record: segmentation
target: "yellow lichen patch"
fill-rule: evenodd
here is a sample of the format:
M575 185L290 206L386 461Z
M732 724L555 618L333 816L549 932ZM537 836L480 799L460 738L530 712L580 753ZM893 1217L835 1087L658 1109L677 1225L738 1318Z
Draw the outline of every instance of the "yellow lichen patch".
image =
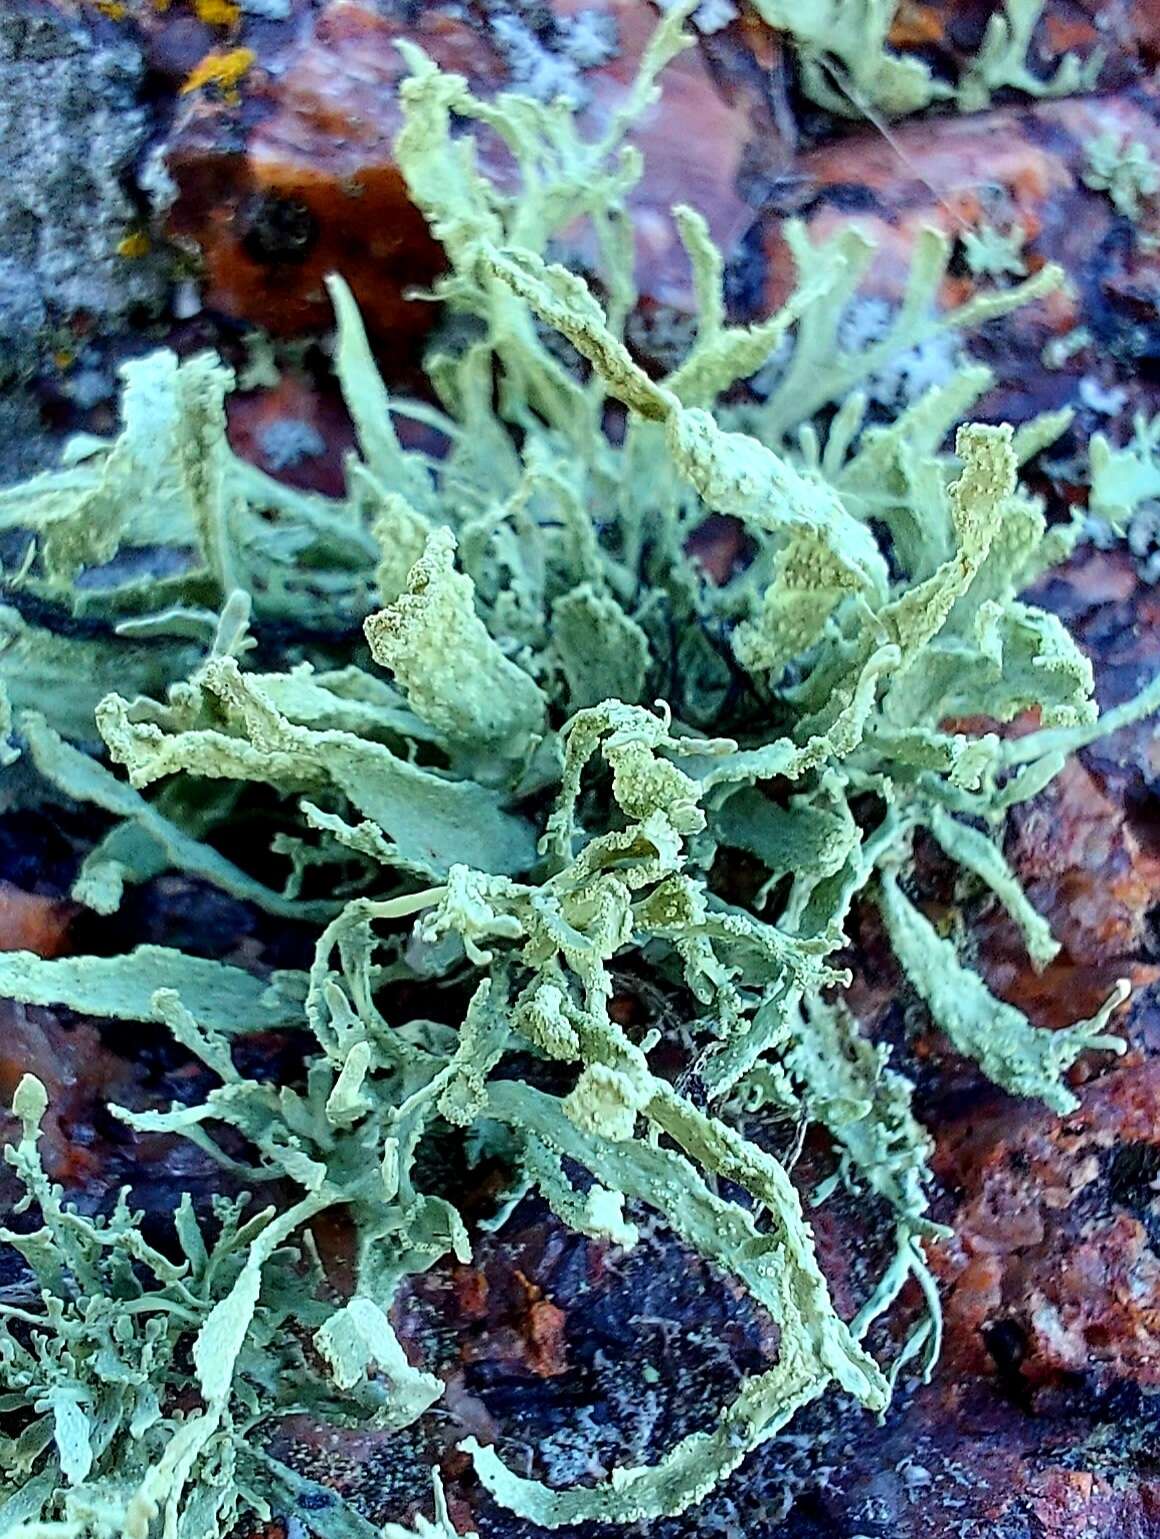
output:
M181 93L186 94L210 86L216 87L227 102L235 103L238 99L238 85L252 67L256 57L253 50L245 47L228 50L216 50L209 53L195 66L181 87Z
M149 237L144 231L138 230L130 233L123 237L116 247L119 255L128 259L138 259L144 257L152 247Z
M96 9L102 14L115 21L123 20L127 14L127 6L120 0L97 0Z
M241 8L232 0L193 0L193 8L199 20L208 25L226 28L235 25L239 18Z

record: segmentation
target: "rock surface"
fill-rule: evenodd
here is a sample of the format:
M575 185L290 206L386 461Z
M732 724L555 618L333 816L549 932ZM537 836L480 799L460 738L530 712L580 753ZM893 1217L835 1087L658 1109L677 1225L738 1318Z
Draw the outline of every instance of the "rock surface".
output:
M38 468L36 400L25 388L50 354L55 356L64 396L84 407L95 393L109 393L104 337L137 315L147 315L160 304L165 288L165 261L145 232L146 218L129 185L131 167L146 142L151 122L142 101L143 60L140 49L128 35L99 43L85 25L52 9L14 2L0 13L0 155L5 167L0 183L0 485Z

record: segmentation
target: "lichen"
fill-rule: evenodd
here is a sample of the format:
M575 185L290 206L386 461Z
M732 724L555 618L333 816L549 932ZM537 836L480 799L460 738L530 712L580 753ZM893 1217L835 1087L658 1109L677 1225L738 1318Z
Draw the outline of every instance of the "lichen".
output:
M956 84L937 77L922 57L896 52L889 42L899 8L898 0L754 0L755 9L766 22L785 33L799 56L803 88L812 101L839 115L859 117L874 113L894 117L918 112L939 101L951 101L967 113L985 109L996 91L1011 89L1037 97L1062 96L1093 89L1104 62L1099 52L1082 62L1075 54L1065 54L1050 77L1042 78L1026 63L1044 0L1004 0L990 17L979 49Z
M193 0L193 10L198 20L207 25L228 29L236 25L240 16L240 7L232 0Z
M1127 139L1110 131L1090 140L1085 149L1085 164L1082 177L1085 184L1094 190L1106 192L1117 212L1134 222L1140 218L1146 201L1152 198L1160 188L1160 170L1142 141Z
M208 87L216 89L227 103L235 104L240 100L239 85L254 65L256 58L254 51L246 47L237 47L229 50L212 50L203 57L189 73L180 88L182 94L189 94Z
M51 601L103 626L57 636L10 610L2 754L39 775L37 794L93 804L114 821L85 864L73 896L107 913L128 885L177 867L315 931L309 970L260 979L240 966L154 946L97 958L0 957L0 994L110 1018L161 1023L219 1081L202 1102L113 1113L132 1129L188 1138L248 1190L273 1182L279 1207L219 1204L211 1233L182 1204L173 1259L145 1247L124 1200L106 1221L81 1219L45 1180L35 1153L44 1092L26 1080L16 1099L24 1134L8 1155L44 1227L8 1239L33 1269L32 1304L5 1310L0 1359L16 1435L0 1446L7 1516L34 1533L179 1539L225 1534L240 1513L293 1515L323 1539L370 1535L358 1512L277 1460L266 1443L288 1405L348 1425L400 1430L438 1402L441 1378L402 1350L390 1312L406 1277L473 1249L468 1221L430 1179L419 1149L485 1136L502 1151L511 1196L535 1189L562 1223L605 1244L635 1245L646 1216L713 1265L777 1322L777 1353L717 1415L650 1463L619 1464L599 1483L555 1489L468 1438L478 1478L500 1501L539 1524L642 1522L689 1508L820 1394L840 1392L881 1413L905 1364L931 1372L939 1341L938 1294L926 1257L928 1149L907 1081L840 1002L840 956L854 903L880 912L913 992L952 1041L1011 1093L1070 1107L1064 1072L1082 1052L1118 1049L1106 1026L1120 989L1094 1020L1052 1033L994 995L927 915L910 881L910 845L921 829L1011 912L1039 966L1055 945L1001 850L1006 811L1045 786L1073 749L1157 706L1158 686L1098 722L1089 663L1054 617L1017 596L1075 544L1083 519L1050 529L1018 466L1068 426L1060 412L1021 427L962 425L991 376L968 362L889 421L866 422L865 384L897 351L962 331L1051 291L1053 268L943 314L936 303L951 244L933 231L919 241L906 298L884 333L853 352L834 343L871 251L855 231L820 246L788 228L799 282L782 312L750 328L727 321L720 256L692 211L676 212L702 308L689 353L660 378L644 372L623 339L635 297L624 204L641 166L625 136L683 39L687 3L660 23L624 111L591 143L567 108L511 93L485 102L410 46L397 163L448 257L433 295L468 319L461 348L427 360L438 406L388 396L346 286L330 280L339 325L335 365L359 441L342 499L291 492L235 458L224 436L226 369L162 352L127 369L120 434L74 444L61 470L3 494L0 524L37 535L13 598ZM836 1309L801 1199L783 1164L745 1130L765 1105L829 1132L841 1182L868 1187L894 1216L895 1254L851 1320ZM626 1024L611 999L624 976L653 979L679 1014L697 1091L671 1071L678 1044ZM293 1027L311 1045L302 1076L282 1085L246 1077L234 1044L268 1026ZM604 263L602 295L547 258L553 236L583 216L593 221ZM711 513L738 521L747 559L716 584L688 552ZM867 1333L913 1278L926 1312L879 1361ZM523 178L497 186L475 164L473 125L503 137ZM341 1215L352 1253L324 1276L310 1226L321 1213ZM727 850L743 850L767 877L751 899L730 883ZM765 400L743 387L785 338L786 365ZM447 448L441 456L406 448L395 424L413 415ZM1099 476L1100 496L1134 496L1134 464ZM286 884L274 886L254 828L272 829ZM160 572L124 561L143 546L182 553ZM998 729L1034 708L1039 726L1005 739ZM438 1486L436 1517L419 1535L450 1532ZM580 356L568 367L550 328Z
M964 255L970 270L977 276L1000 278L1004 276L1024 277L1028 269L1022 254L1026 236L1016 226L1004 233L987 223L975 230L966 231L963 236Z

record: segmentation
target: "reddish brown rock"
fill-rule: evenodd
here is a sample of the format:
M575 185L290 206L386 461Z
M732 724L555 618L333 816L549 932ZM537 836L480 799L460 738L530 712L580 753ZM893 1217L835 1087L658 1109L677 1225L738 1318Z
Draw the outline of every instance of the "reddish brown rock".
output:
M332 381L317 382L302 373L287 370L277 384L234 395L228 399L229 441L236 452L275 476L296 486L330 495L341 495L344 488L343 457L355 444L348 416Z
M1124 1481L1111 1473L1098 1475L1054 1465L1038 1472L1030 1480L1029 1505L1041 1527L1043 1539L1099 1539L1106 1535L1120 1539L1144 1539L1160 1530L1160 1482L1148 1478L1138 1486L1126 1486Z
M1101 787L1098 779L1078 761L1072 761L1044 794L1014 817L1009 852L1023 876L1028 895L1037 908L1050 918L1071 962L1093 966L1137 955L1145 941L1147 915L1160 889L1160 860L1155 852L1144 848L1117 805Z
M504 1372L523 1377L553 1378L567 1372L567 1315L554 1297L550 1277L559 1260L560 1244L549 1234L532 1230L518 1248L486 1247L478 1265L454 1267L414 1286L416 1297L428 1307L435 1306L455 1330L460 1365L503 1365ZM594 1248L590 1260L590 1280L597 1283L601 1271L599 1250ZM418 1317L411 1324L412 1331L418 1330Z
M1015 1371L1029 1392L1077 1373L1127 1379L1147 1390L1160 1387L1160 1257L1153 1248L1160 1221L1160 1066L1155 1060L1128 1064L1084 1088L1080 1110L1059 1121L1024 1105L945 1129L935 1165L943 1183L963 1196L950 1219L956 1237L937 1248L935 1259L944 1283L948 1353L945 1366L953 1372L995 1373L994 1338L1005 1332Z
M360 0L331 0L315 17L305 18L301 36L272 57L264 52L240 86L240 104L209 88L186 99L165 156L180 193L170 218L171 232L196 246L204 262L209 303L286 336L326 327L330 318L321 279L330 270L342 271L356 293L369 327L385 343L424 331L433 319L431 307L405 299L404 290L429 283L439 267L439 253L406 195L391 149L401 121L396 88L407 70L395 44L403 36L422 45L442 67L462 72L484 96L514 81L486 26L434 5L423 8L414 24L391 20ZM645 157L646 175L631 200L643 290L654 304L689 308L689 268L668 211L675 202L689 202L703 211L718 242L730 250L753 216L737 190L744 159L756 142L769 139L771 123L754 80L719 83L699 49L691 48L666 70L663 97L642 116L633 138ZM620 43L614 59L576 73L587 100L583 128L595 139L605 130L626 94L657 21L656 11L636 0L606 0L595 6L561 0L552 8L559 22L593 9L609 15ZM576 261L593 258L587 234L580 230L566 243ZM677 125L696 123L692 139ZM485 157L504 169L485 144Z
M0 1004L0 1104L0 1136L5 1142L17 1125L7 1110L23 1074L33 1073L47 1088L50 1109L45 1118L41 1154L50 1177L65 1184L74 1193L104 1188L110 1176L109 1144L95 1135L94 1119L103 1116L103 1099L138 1102L139 1071L121 1055L108 1049L93 1025L67 1023L51 1012L23 1007L6 1000ZM12 1201L16 1193L6 1172L3 1187L6 1201Z
M273 70L246 81L244 110L200 98L187 109L166 159L180 192L171 217L172 231L194 242L204 262L209 303L282 335L325 328L330 314L322 279L330 271L341 271L352 286L369 327L382 339L420 334L431 321L431 307L404 298L405 288L430 282L440 266L440 254L421 217L409 202L390 150L400 122L396 87L406 68L394 42L403 34L422 44L442 66L475 75L496 65L476 32L435 10L416 28L403 28L367 6L336 0L315 19L306 38Z
M74 906L57 898L25 891L9 882L0 880L0 951L30 950L43 957L55 957L65 949L69 922L75 910Z

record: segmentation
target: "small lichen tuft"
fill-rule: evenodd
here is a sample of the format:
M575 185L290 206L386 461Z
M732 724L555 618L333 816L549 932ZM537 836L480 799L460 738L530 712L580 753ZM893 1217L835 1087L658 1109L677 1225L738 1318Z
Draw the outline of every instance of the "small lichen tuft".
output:
M1151 199L1160 188L1160 169L1142 141L1126 139L1110 131L1090 141L1085 150L1085 168L1081 176L1085 184L1094 190L1106 192L1118 213L1134 222L1140 218L1146 201Z

